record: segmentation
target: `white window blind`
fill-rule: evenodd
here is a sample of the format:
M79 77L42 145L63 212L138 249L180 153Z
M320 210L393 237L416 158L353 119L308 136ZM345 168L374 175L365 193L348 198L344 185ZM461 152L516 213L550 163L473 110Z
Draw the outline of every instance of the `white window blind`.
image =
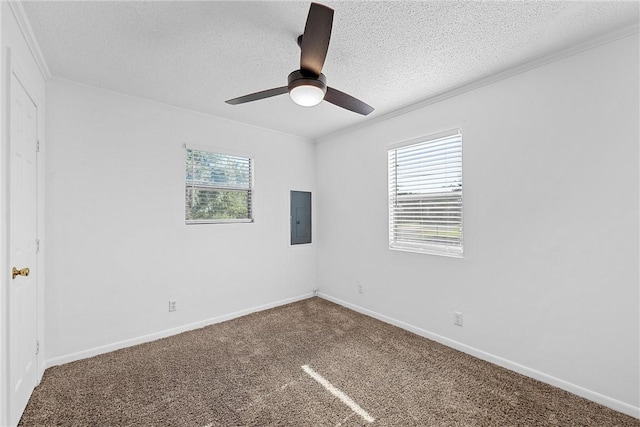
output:
M458 131L431 137L427 137L397 145L388 150L389 201L389 240L391 249L456 256L463 256L463 199L462 176L462 134Z
M252 191L253 159L249 157L197 150L186 146L185 191L186 196L185 213L186 223L253 222L252 204Z

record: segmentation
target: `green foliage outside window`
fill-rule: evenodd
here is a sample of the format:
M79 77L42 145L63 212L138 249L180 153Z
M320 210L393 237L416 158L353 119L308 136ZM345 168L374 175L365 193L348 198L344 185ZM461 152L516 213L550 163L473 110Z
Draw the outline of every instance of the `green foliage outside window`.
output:
M187 188L187 205L186 220L229 219L249 219L249 199L248 192L209 190L194 188Z

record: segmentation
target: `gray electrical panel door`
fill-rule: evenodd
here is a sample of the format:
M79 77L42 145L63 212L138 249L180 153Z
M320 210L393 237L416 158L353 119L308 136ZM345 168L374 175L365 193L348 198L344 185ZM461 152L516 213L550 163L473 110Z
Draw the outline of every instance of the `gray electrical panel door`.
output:
M290 201L291 235L291 245L311 243L311 193L302 191L291 191Z

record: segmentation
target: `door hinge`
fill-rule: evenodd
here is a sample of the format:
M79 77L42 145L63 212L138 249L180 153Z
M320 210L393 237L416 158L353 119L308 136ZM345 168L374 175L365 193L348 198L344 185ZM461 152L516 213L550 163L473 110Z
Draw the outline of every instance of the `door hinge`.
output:
M40 347L39 340L36 340L36 355L38 355L40 351Z
M36 253L39 253L40 251L40 239L36 239Z
M36 152L40 152L40 142L38 139L36 142Z

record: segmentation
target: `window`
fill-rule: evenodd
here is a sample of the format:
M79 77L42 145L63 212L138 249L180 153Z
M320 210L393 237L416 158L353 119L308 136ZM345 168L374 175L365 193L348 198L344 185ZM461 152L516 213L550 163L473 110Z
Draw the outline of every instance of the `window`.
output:
M197 150L187 147L186 152L185 184L186 188L186 207L185 216L187 224L206 223L253 222L252 197L253 159L249 157Z
M458 130L397 144L388 149L389 205L389 240L391 249L455 256L461 257L463 252L463 199L462 176L462 135Z

